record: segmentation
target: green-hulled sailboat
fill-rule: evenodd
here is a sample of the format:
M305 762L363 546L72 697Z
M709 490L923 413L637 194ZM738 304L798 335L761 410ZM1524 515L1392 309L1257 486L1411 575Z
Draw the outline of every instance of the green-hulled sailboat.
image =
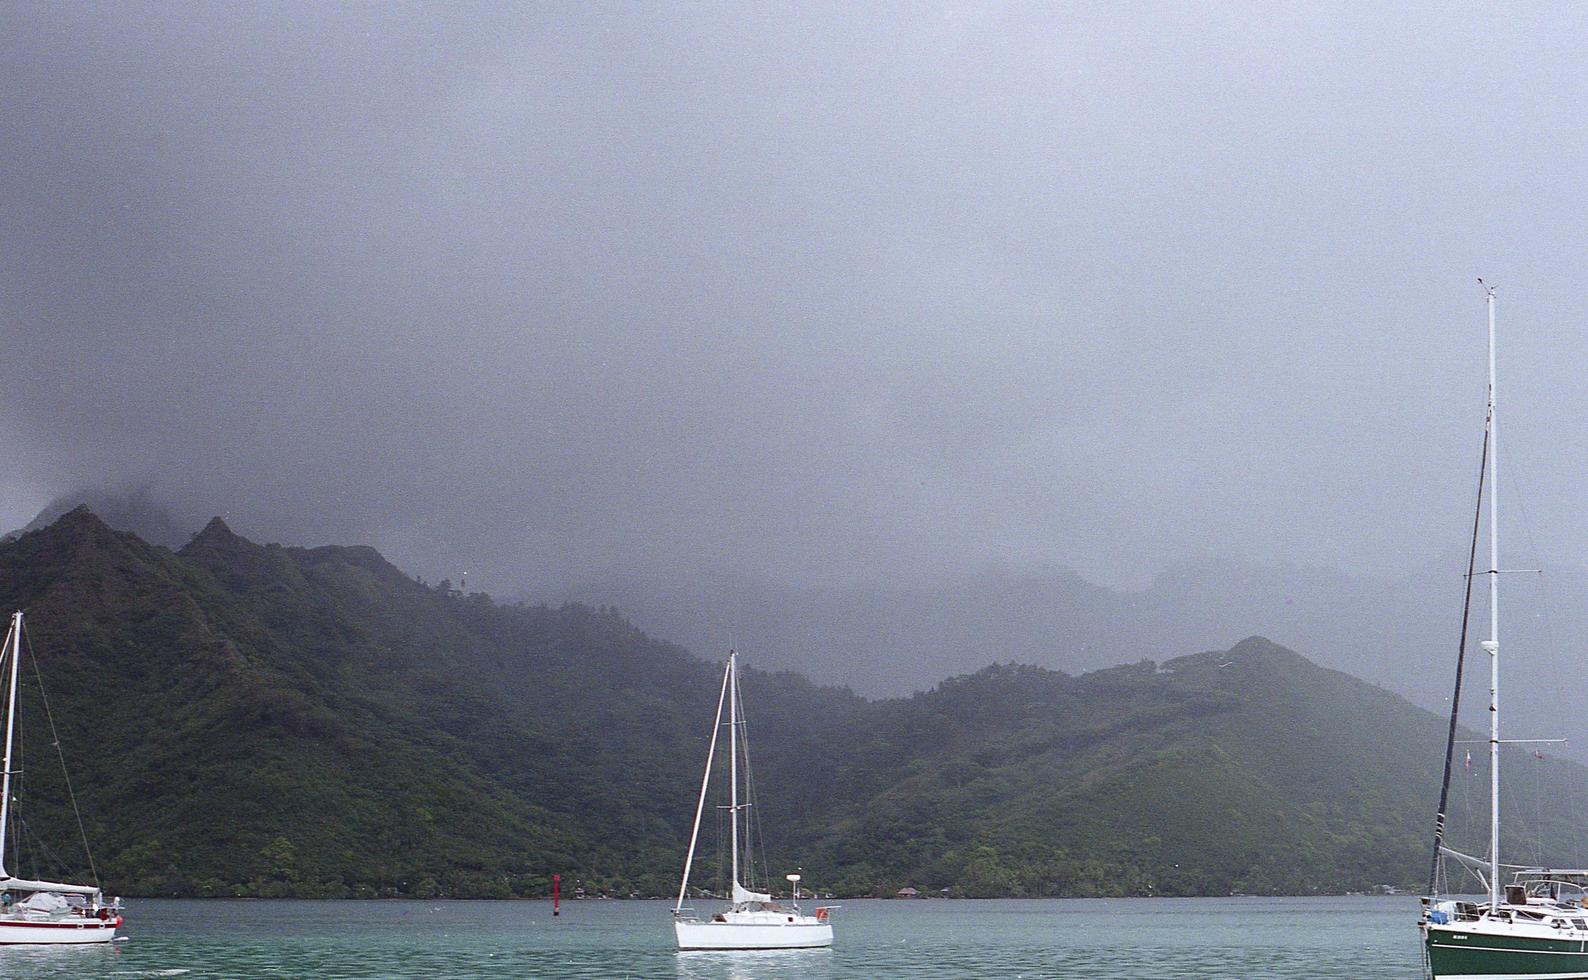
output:
M1469 563L1468 587L1470 599L1484 493L1488 494L1490 561L1487 573L1490 597L1490 632L1480 646L1490 657L1489 748L1490 800L1490 837L1487 859L1468 856L1444 846L1444 831L1461 688L1462 662L1458 659L1441 797L1436 821L1433 865L1419 925L1424 943L1426 975L1433 980L1588 980L1588 870L1509 866L1500 864L1499 815L1499 644L1498 621L1499 578L1496 449L1495 343L1494 288L1486 284L1489 339L1489 386L1483 460ZM1440 886L1446 862L1452 862L1474 875L1488 894L1483 903L1441 896ZM1464 614L1460 649L1465 653L1467 620Z

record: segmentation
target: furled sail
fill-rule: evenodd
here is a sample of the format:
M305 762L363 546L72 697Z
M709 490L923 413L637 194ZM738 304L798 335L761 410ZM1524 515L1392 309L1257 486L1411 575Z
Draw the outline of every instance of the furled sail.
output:
M45 892L65 894L95 895L101 890L93 885L81 885L24 879L7 876L0 879L0 890L27 892Z

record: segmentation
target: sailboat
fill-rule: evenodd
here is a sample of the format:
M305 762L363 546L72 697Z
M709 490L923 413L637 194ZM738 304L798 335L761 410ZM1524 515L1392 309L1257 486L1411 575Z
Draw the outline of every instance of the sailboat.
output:
M23 645L23 613L14 612L4 648L0 650L0 672L9 667L3 772L0 776L0 945L88 944L112 942L122 921L120 900L107 903L99 886L27 879L14 876L6 870L6 843L16 817L12 807L13 746L16 732L19 668Z
M818 907L809 916L799 909L799 873L786 875L792 886L792 902L788 906L775 900L770 892L753 891L749 855L741 853L741 827L748 845L752 801L740 799L740 766L741 746L748 765L748 746L745 736L736 652L729 650L678 899L673 911L675 932L679 950L773 950L827 947L834 941L830 913L834 907ZM690 878L711 779L725 702L728 709L730 801L728 808L731 849L731 893L728 907L703 920L686 904Z
M1444 832L1461 688L1461 663L1459 659L1447 743L1443 786L1435 826L1434 852L1427 897L1423 898L1419 926L1423 941L1425 975L1433 980L1503 980L1507 978L1552 978L1556 980L1588 980L1588 870L1504 865L1500 862L1500 748L1505 743L1559 740L1502 740L1500 736L1499 689L1499 585L1495 339L1495 293L1486 283L1489 341L1489 385L1483 459L1469 565L1469 598L1475 565L1484 493L1488 494L1489 538L1489 637L1479 645L1490 656L1489 738L1490 817L1487 859L1466 855L1446 846ZM1470 872L1486 891L1486 901L1476 902L1452 896L1441 897L1440 880L1447 860ZM1461 646L1466 649L1467 619L1464 615ZM1511 881L1501 882L1508 871Z

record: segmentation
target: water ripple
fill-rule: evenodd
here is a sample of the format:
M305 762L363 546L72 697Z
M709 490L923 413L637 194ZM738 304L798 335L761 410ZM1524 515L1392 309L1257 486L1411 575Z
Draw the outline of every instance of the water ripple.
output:
M1414 901L1405 899L1269 899L1037 901L853 901L835 919L837 943L833 949L750 953L679 953L674 949L667 906L657 902L580 902L567 904L561 917L552 919L543 902L277 902L142 900L128 910L129 942L111 947L0 947L0 976L7 978L181 978L188 980L315 977L320 980L542 978L561 980L844 980L996 978L1070 980L1416 980L1420 975Z

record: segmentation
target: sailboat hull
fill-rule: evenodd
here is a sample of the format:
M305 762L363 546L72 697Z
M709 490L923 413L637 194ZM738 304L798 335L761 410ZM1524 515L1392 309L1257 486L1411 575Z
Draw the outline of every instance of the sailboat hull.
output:
M683 951L726 950L769 950L818 948L832 946L833 932L830 923L811 920L805 916L797 916L795 922L775 923L747 923L700 921L678 921L674 923L679 949Z
M77 918L52 921L34 921L0 918L0 945L39 945L108 943L113 941L122 918L118 916L107 920Z
M1457 923L1449 926L1427 925L1426 945L1431 973L1435 980L1564 980L1588 980L1588 936L1573 929L1573 937L1528 934L1533 930L1491 931L1481 927L1487 923Z

